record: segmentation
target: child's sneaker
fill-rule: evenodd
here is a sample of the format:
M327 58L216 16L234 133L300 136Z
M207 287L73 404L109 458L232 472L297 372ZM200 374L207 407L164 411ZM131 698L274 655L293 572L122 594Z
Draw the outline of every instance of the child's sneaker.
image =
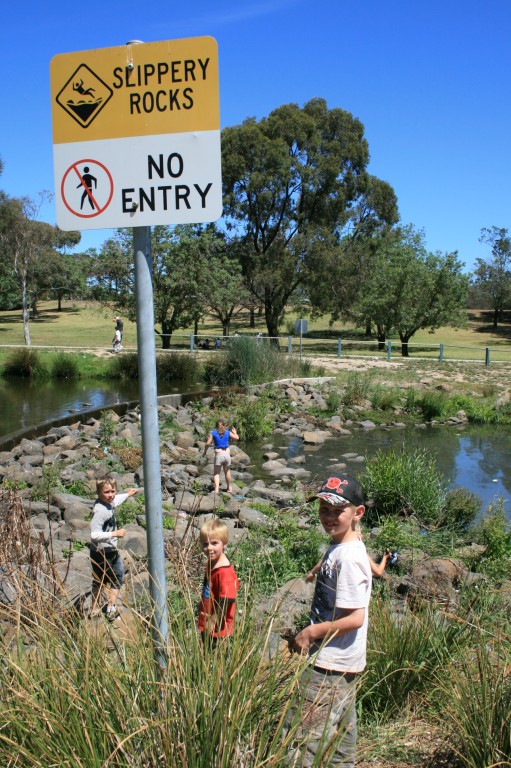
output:
M105 614L108 621L112 622L116 620L120 615L119 611L118 610L115 606L108 606L106 610L106 614Z

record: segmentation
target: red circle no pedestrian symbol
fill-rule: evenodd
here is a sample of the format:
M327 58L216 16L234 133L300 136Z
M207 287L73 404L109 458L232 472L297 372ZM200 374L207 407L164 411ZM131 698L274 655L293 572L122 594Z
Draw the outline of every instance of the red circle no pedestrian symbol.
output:
M106 166L97 160L89 159L83 159L72 164L64 174L61 185L61 192L63 203L72 214L81 218L92 218L99 215L105 211L112 199L114 188L113 178Z

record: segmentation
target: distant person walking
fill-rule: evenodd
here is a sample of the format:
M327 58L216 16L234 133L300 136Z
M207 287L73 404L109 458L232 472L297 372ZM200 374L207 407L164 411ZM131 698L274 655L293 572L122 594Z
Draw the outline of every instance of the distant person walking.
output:
M119 316L114 316L116 317L112 320L116 323L115 327L117 331L118 329L120 333L121 342L122 341L123 333L123 322Z

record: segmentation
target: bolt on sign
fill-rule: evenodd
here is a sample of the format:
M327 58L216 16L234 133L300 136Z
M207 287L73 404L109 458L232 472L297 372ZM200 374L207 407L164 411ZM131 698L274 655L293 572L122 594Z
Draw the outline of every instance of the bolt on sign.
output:
M56 55L50 65L57 223L62 230L76 230L208 222L217 220L222 213L218 56L217 42L209 36L168 41L136 44Z

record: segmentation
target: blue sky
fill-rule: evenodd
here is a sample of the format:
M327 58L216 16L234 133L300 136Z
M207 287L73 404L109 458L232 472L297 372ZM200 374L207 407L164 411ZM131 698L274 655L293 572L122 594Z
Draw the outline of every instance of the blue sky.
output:
M216 0L173 3L157 0L72 3L56 0L48 5L28 0L9 4L2 12L1 40L4 65L0 86L1 106L0 152L5 164L0 187L11 196L36 196L43 189L54 191L49 74L49 63L54 54L121 45L134 38L147 42L204 35L216 37L219 47L222 127L241 123L247 116L263 117L282 103L295 102L301 105L314 96L325 97L329 106L347 109L363 122L371 153L370 172L389 182L396 191L402 221L425 229L429 250L457 251L469 270L488 248L478 242L481 227L511 227L511 88L511 0L367 0L363 2L340 0ZM84 232L80 248L99 247L110 231ZM41 210L42 219L55 223L55 207L50 203Z

